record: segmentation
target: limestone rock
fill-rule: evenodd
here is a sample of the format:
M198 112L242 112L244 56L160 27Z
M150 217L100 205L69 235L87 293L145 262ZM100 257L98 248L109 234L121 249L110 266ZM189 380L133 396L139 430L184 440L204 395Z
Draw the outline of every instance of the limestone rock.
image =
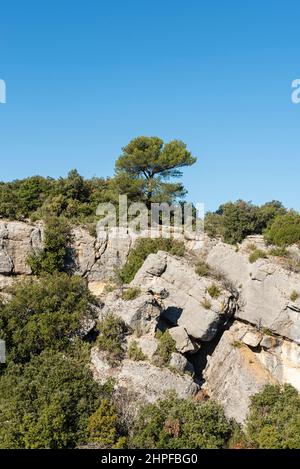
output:
M180 326L179 326L168 329L171 336L176 343L176 349L181 353L194 352L195 348L186 331L184 327Z
M236 312L235 316L254 325L268 329L272 332L292 340L300 344L300 296L296 301L291 301L291 295L293 291L300 291L300 275L286 270L279 265L268 259L262 259L251 265L248 260L248 254L241 252L235 252L235 248L220 242L214 246L208 254L207 259L208 264L214 268L221 266L224 273L237 287L240 286L240 307Z
M160 368L145 362L135 361L126 359L121 363L119 367L111 368L105 358L105 354L94 347L91 352L91 361L93 374L95 379L102 384L106 382L108 378L114 378L116 383L114 388L125 388L130 391L134 391L140 400L136 404L152 403L163 397L166 392L174 390L180 398L185 398L195 395L198 390L198 385L193 381L192 377L186 374L184 375L177 374L166 368Z
M112 313L122 319L129 328L142 334L144 334L155 330L159 316L160 316L161 310L154 297L150 294L145 293L140 295L136 298L128 301L124 300L120 297L118 292L112 292L107 295L104 308L100 311L99 320L103 319L107 314Z
M210 397L221 403L228 418L234 418L237 422L242 423L246 417L250 401L250 397L258 392L268 383L276 383L277 381L265 367L250 348L240 342L239 337L244 334L245 328L241 335L240 324L236 322L229 330L224 332L221 339L209 360L203 374L205 381L204 388Z
M161 301L164 310L163 315L167 320L175 326L181 326L185 328L189 336L206 341L210 341L215 335L223 315L228 317L234 313L234 299L231 293L217 282L207 278L200 278L186 260L172 256L164 252L160 251L158 253L149 255L141 268L137 273L131 285L150 290L158 287L168 292L168 296ZM217 285L221 293L215 298L210 297L208 290L213 283Z
M253 331L248 331L244 336L242 340L243 343L251 347L256 347L259 345L262 338L262 336L259 332Z

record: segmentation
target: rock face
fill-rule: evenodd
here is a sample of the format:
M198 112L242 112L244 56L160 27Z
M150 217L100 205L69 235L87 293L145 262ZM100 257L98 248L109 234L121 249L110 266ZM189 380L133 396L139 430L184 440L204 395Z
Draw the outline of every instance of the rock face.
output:
M247 326L237 323L229 330L224 333L218 345L212 355L208 360L207 366L204 372L205 383L204 387L210 397L216 400L222 404L226 415L230 418L234 418L237 422L242 423L246 417L251 396L261 390L265 384L277 382L268 371L267 371L254 352L241 342L242 337L248 332Z
M139 295L137 298L129 301L125 301L120 297L118 292L112 292L107 295L104 308L100 312L99 318L100 320L107 316L110 312L122 319L129 328L141 334L144 334L155 331L161 310L155 298L149 293Z
M160 368L145 362L139 362L127 359L123 361L120 367L114 368L110 367L105 358L105 354L94 348L91 354L92 369L96 380L103 384L109 378L114 378L116 382L115 388L125 388L136 393L141 403L153 403L158 399L163 397L166 392L174 390L180 398L185 398L195 395L199 388L190 375L182 375L176 374L166 368Z
M200 339L204 341L209 341L215 336L219 324L224 318L233 314L235 306L235 300L231 292L225 289L220 283L207 278L201 278L195 273L194 268L189 265L184 259L174 257L164 252L160 251L156 254L150 254L130 285L134 286L138 286L151 292L158 290L164 290L167 294L165 299L162 299L163 313L163 317L175 326L180 326L185 329L188 335L196 339ZM209 293L209 289L213 284L218 288L219 292L213 298Z
M278 337L264 335L258 332L254 327L235 321L232 327L224 333L217 347L210 358L204 372L205 388L209 395L220 402L223 406L227 415L242 423L246 416L250 398L254 394L258 392L266 383L275 383L279 384L290 383L300 391L300 348L297 344Z
M5 275L27 275L31 273L31 270L27 263L27 258L30 253L39 249L42 243L42 233L40 227L20 222L6 222L0 221L0 274Z
M207 259L208 264L214 268L221 268L223 272L240 290L240 306L235 316L254 325L268 329L273 332L287 338L300 344L300 296L293 300L292 292L300 292L300 275L286 270L279 265L267 259L261 259L252 265L248 259L249 254L241 252L235 252L235 248L220 242L209 253Z

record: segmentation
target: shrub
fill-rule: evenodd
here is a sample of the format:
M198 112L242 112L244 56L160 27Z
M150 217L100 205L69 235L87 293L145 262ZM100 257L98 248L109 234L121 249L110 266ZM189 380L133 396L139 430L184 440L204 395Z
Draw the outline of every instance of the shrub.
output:
M17 284L11 289L12 297L11 301L7 303L0 303L0 328L6 342L9 360L22 363L28 361L31 355L37 355L45 348L50 347L60 351L69 347L71 338L79 329L83 319L93 315L90 305L96 301L87 288L84 280L78 277L70 277L66 274L60 273L52 276L48 275L36 281L30 280Z
M97 339L97 343L101 350L108 352L107 359L111 366L116 366L121 361L124 356L124 346L123 348L124 337L126 330L125 324L122 320L110 313L106 318L101 321L98 326L100 333Z
M220 296L221 292L221 291L217 285L213 284L207 288L207 291L211 297L212 298L218 298Z
M125 446L126 438L119 436L117 427L118 425L118 417L117 410L113 402L107 399L103 399L99 407L89 418L87 427L88 437L88 443L96 443L98 448L120 448Z
M132 430L131 445L135 448L172 449L200 449L221 448L225 446L231 434L230 424L227 420L221 407L212 401L197 402L191 399L180 399L173 393L168 395L165 399L161 400L154 404L150 404L141 409L137 417Z
M152 253L156 253L160 250L168 252L174 255L183 256L185 251L184 243L171 239L159 238L155 239L147 238L142 238L137 241L135 247L131 251L129 255L126 263L121 270L120 275L121 280L125 283L130 283L133 279L135 275L140 268L143 264L148 255Z
M136 298L140 295L141 291L140 288L135 287L133 288L129 288L124 291L122 295L122 298L127 301L132 300Z
M286 384L282 387L275 385L268 385L260 392L252 397L248 416L246 422L246 433L247 437L253 446L263 449L287 449L300 448L300 397L297 391L290 385Z
M299 297L300 296L298 292L294 290L291 294L290 297L291 301L293 301L293 302L297 300Z
M59 272L66 271L68 256L72 240L70 224L63 218L52 217L47 219L45 229L44 248L37 253L30 255L28 259L28 263L34 274L39 275L43 273L53 274L55 272Z
M161 365L167 365L169 364L172 353L176 351L176 342L171 336L168 330L164 331L166 332L162 332L158 331L156 335L158 340L158 345L155 354L155 355L160 359L156 361L156 364Z
M133 360L138 361L142 361L146 360L147 357L144 354L138 344L135 340L134 340L130 342L128 349L128 357Z
M266 258L267 256L265 252L265 251L259 249L255 249L249 256L249 262L251 263L255 263L258 259L262 258Z
M90 370L80 362L60 352L55 353L49 350L34 358L27 365L20 365L9 362L6 372L0 378L0 448L19 449L54 448L73 448L80 442L85 440L88 418L97 408L103 395L100 386L94 381Z
M280 214L284 214L286 211L280 202L274 201L265 204L260 207L256 206L249 202L239 200L233 203L231 202L221 205L215 213L207 213L205 219L205 230L209 236L218 236L222 237L224 241L230 244L236 244L242 242L248 235L257 234L262 234L264 230L268 227L275 217Z
M208 276L210 272L210 268L209 267L204 261L201 260L196 264L195 271L200 277L204 277Z
M271 256L280 257L288 257L289 254L286 248L282 247L275 247L270 250L269 253Z
M300 216L296 211L291 211L285 214L277 216L269 227L265 232L265 238L268 243L276 245L280 247L286 247L293 244L300 242Z
M208 310L210 309L212 305L210 301L206 298L201 302L203 303L201 303L204 308Z

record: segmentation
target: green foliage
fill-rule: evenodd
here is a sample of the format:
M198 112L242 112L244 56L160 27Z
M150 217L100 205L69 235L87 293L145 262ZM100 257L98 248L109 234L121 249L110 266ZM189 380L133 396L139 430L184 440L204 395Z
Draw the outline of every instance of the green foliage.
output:
M136 287L132 287L127 289L123 292L122 297L125 301L129 301L134 299L138 297L139 296L141 292L140 288Z
M217 285L213 284L207 288L207 291L211 297L212 298L218 298L220 296L221 292L220 288Z
M278 215L271 224L268 228L265 233L265 238L268 243L276 245L280 247L286 247L296 243L300 243L300 216L297 212L293 211L289 211L288 213L282 215Z
M268 385L259 393L252 397L248 416L246 422L246 433L247 437L254 447L264 449L287 449L300 448L300 397L297 391L290 385L287 384L282 387L274 385Z
M17 284L11 289L12 299L7 303L0 303L0 329L2 333L2 338L6 340L8 359L19 363L23 363L29 360L31 355L36 355L46 348L50 347L57 350L64 350L70 346L70 339L80 327L81 320L92 315L90 305L95 301L82 279L78 277L72 277L62 274L48 275L41 278L37 281L29 280Z
M122 149L123 153L118 159L115 166L116 172L115 184L119 189L117 192L120 193L120 187L127 190L123 193L135 193L138 201L149 203L152 202L165 202L172 203L176 198L184 196L186 192L182 184L169 182L170 178L177 178L182 176L181 168L192 165L197 161L186 148L186 146L183 142L175 140L165 144L160 138L154 137L146 137L142 136L134 139L126 146Z
M101 350L108 352L107 355L107 359L111 366L116 366L124 356L124 346L123 348L124 337L126 330L125 324L122 320L110 313L99 323L98 328L100 333L97 339L97 343Z
M259 249L255 249L249 256L249 262L251 263L255 263L258 259L262 258L266 258L267 256L265 251Z
M176 351L176 342L171 336L168 330L164 331L166 332L157 331L156 336L158 340L158 345L155 354L156 357L155 364L160 366L167 365L169 364L172 353Z
M220 206L218 210L214 213L209 212L206 216L205 221L205 229L208 235L215 237L220 236L226 242L230 244L241 243L246 236L254 234L262 234L274 219L277 215L285 213L285 210L280 202L274 201L265 204L260 207L256 206L251 203L240 200L234 203L230 202Z
M121 280L125 283L130 283L133 279L135 275L140 268L143 264L148 255L152 253L156 253L160 250L168 252L173 255L184 256L185 248L183 243L172 239L158 238L154 239L148 238L140 238L136 243L134 248L131 250L126 263L120 272L120 276Z
M62 352L44 351L39 357L33 357L31 361L25 365L14 364L10 362L6 371L0 378L0 448L19 449L54 448L73 448L78 443L86 440L86 431L89 415L93 413L99 405L102 394L101 389L92 378L90 370L80 362L61 353Z
M210 301L206 298L201 302L203 303L201 303L204 308L208 310L210 309L212 305Z
M221 448L225 446L230 436L231 431L229 422L227 420L221 407L212 401L202 402L197 402L190 399L185 400L177 398L175 394L170 394L166 399L160 400L156 403L147 405L140 411L133 428L132 433L131 443L134 448L175 449L202 449Z
M294 290L291 294L290 297L291 301L295 302L299 297L300 295L298 292Z
M135 340L134 340L130 342L128 349L128 357L133 360L136 361L142 361L146 360L147 357L144 354L138 344Z
M205 277L209 275L210 271L210 270L209 266L203 261L201 260L199 261L198 261L195 268L195 272L201 277Z
M0 217L21 220L25 218L30 218L34 220L40 219L51 216L63 216L72 221L87 222L93 221L95 217L96 208L99 203L108 201L110 196L110 187L111 183L109 179L93 178L89 180L84 179L76 170L72 170L66 178L59 178L58 180L36 176L7 183L0 183Z
M44 240L44 246L41 251L29 256L28 261L33 273L37 275L40 275L44 273L52 274L55 272L64 272L67 268L67 264L70 247L72 241L71 228L68 222L64 218L50 217L46 221Z
M106 448L111 448L120 447L120 443L121 443L117 428L118 422L118 417L116 408L112 401L107 399L103 399L100 405L96 411L89 417L87 428L88 435L88 439L89 443L97 443L97 447Z
M289 255L289 253L285 247L273 247L269 252L269 253L271 256L280 257L288 257Z

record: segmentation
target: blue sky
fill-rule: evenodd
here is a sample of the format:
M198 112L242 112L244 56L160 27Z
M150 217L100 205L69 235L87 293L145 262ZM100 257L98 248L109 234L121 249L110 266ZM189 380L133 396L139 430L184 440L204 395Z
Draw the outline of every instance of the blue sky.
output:
M22 1L11 0L0 4L0 78L5 80L7 87L7 103L0 106L0 180L8 180L38 174L56 177L64 175L73 167L86 177L111 175L121 148L132 138L139 135L157 135L167 141L174 138L183 140L198 158L197 164L184 172L184 182L189 191L188 200L205 203L207 209L216 209L220 203L241 198L259 203L274 199L282 200L288 207L300 209L299 188L300 160L300 105L291 103L291 81L300 77L300 3L295 1L258 1L134 0L75 0Z

